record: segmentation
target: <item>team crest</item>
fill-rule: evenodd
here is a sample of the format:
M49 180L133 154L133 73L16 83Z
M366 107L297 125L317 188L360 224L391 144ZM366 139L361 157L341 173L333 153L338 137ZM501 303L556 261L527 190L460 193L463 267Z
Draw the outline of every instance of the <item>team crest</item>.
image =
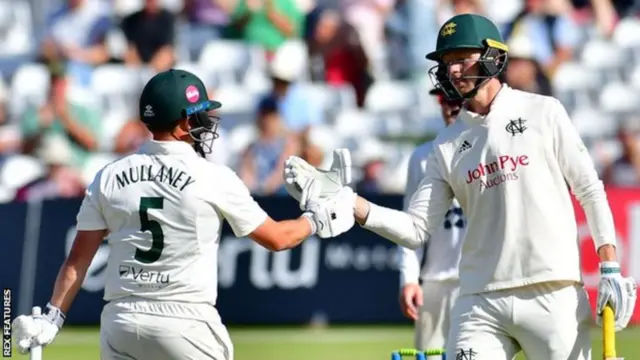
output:
M444 26L440 34L441 34L442 37L445 37L454 34L456 31L456 24L452 22L450 22Z

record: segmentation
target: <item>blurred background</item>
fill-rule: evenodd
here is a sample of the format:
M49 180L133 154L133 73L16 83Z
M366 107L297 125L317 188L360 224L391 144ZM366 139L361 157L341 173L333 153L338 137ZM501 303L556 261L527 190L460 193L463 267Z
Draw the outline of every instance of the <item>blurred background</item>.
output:
M85 188L102 165L134 151L150 136L138 119L138 97L143 85L155 72L174 67L194 72L206 83L210 97L222 102L220 135L208 160L233 167L275 219L298 215L297 205L282 190L281 167L284 159L294 153L316 166L328 166L333 148L349 147L357 167L355 189L378 203L400 208L409 155L416 145L433 138L443 126L438 98L428 93L433 87L426 71L435 64L424 58L435 46L436 33L445 20L457 13L473 12L486 15L500 26L511 52L505 79L512 87L560 98L586 143L607 188L620 239L623 269L640 280L640 195L640 1L625 0L0 0L0 224L3 228L1 262L9 269L0 275L3 286L12 290L14 315L47 302L56 270L66 255L74 234L75 215ZM358 228L330 242L312 238L298 249L274 255L244 239L234 239L228 229L220 249L220 311L237 342L238 359L364 359L385 358L392 347L412 346L413 336L397 305L398 277L394 246ZM99 320L105 260L109 250L106 244L99 252L68 320L71 325L96 325ZM53 359L97 359L97 331L69 329L49 351ZM597 263L583 214L575 207L581 234L585 280L591 290L597 280ZM296 330L274 331L268 326L313 324L310 334ZM318 327L333 324L360 324L358 328L316 332ZM631 331L621 338L638 339L640 333Z

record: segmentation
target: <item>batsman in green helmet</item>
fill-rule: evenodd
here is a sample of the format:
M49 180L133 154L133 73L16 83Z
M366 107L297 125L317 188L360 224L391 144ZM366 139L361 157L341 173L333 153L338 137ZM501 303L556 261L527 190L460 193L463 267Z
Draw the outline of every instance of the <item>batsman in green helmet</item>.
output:
M220 103L209 99L202 81L195 75L183 70L169 70L157 74L145 85L140 98L140 117L154 136L137 151L109 164L100 170L88 188L77 217L77 234L69 255L61 268L48 304L42 313L20 315L12 322L18 351L25 353L35 346L46 346L53 342L96 254L106 237L109 243L105 275L104 299L106 303L101 315L100 358L104 360L180 360L189 359L230 360L234 359L232 342L216 306L218 255L224 221L228 222L236 237L248 237L272 252L293 248L314 234L323 237L337 236L353 226L352 192L338 189L337 200L323 201L314 196L322 191L312 180L302 188L303 214L296 219L275 221L254 200L246 186L230 168L207 161L201 155L212 150L210 144L216 136L218 118L210 112L221 107Z
M442 26L438 33L436 50L426 55L427 59L434 60L438 64L429 70L429 74L436 87L442 90L445 95L450 101L473 99L484 85L495 88L500 86L498 77L506 68L508 56L508 48L495 24L485 17L473 14L462 14L453 17Z
M460 14L446 21L438 32L436 49L426 56L438 64L430 71L436 85L452 101L460 100L464 103L454 122L438 134L426 159L421 161L422 178L403 211L379 206L358 195L352 205L356 220L363 227L402 246L414 249L432 245L428 251L437 251L442 245L438 236L455 197L467 219L458 269L459 294L450 311L446 353L449 359L510 360L523 351L528 360L591 360L590 326L592 313L581 274L580 243L575 239L587 239L585 235L579 235L571 192L583 210L600 263L599 269L588 274L592 281L599 279L595 310L597 323L601 324L602 311L608 303L614 309L617 332L629 325L636 303L636 282L632 277L622 277L616 251L616 229L603 185L587 150L563 105L555 98L514 89L497 79L507 64L508 50L496 26L487 18L474 14ZM287 182L299 186L312 179L337 178L336 174L310 171L304 161L298 158L286 162L284 173ZM446 252L426 257L441 260ZM426 321L434 321L434 317L425 316Z

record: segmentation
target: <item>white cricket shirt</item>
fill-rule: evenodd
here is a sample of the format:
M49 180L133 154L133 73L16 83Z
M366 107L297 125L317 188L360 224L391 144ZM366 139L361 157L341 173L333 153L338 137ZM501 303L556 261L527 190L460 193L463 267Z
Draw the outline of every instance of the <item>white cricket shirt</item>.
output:
M493 101L489 114L483 116L462 110L456 122L443 130L434 142L434 148L428 159L425 177L411 200L407 213L372 205L364 227L402 245L416 248L426 243L435 229L440 227L455 194L468 220L467 234L464 240L459 270L461 295L518 287L548 281L581 281L577 227L569 187L585 211L596 247L616 242L613 220L604 189L587 150L562 105L557 99L516 90L504 85Z
M77 230L108 229L109 254L104 299L109 301L132 295L155 300L215 304L217 295L217 253L223 221L227 220L237 237L247 236L266 220L267 215L254 200L245 185L232 170L225 166L213 164L197 155L189 144L176 141L147 141L137 153L125 157L105 166L97 175L87 191L77 217Z
M466 220L463 215L459 203L454 198L452 207L447 211L443 224L433 232L428 243L415 250L399 245L399 259L400 281L402 286L411 283L419 283L419 280L426 281L457 281L462 241L466 226ZM408 166L407 184L405 189L404 204L405 212L408 208L412 197L425 175L427 159L433 148L433 142L428 142L417 147L411 155Z

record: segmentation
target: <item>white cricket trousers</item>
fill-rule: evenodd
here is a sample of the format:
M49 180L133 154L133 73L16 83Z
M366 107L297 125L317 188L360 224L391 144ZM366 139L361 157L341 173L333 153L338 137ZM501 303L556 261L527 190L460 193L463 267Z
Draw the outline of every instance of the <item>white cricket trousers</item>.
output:
M133 297L109 302L102 311L100 333L101 360L233 360L233 347L227 329L222 323L217 311L212 305L151 301Z
M423 350L441 348L445 348L447 336L449 332L450 319L450 312L459 291L459 282L455 280L447 281L424 281L421 286L423 293L423 305L420 309L417 320L415 323L415 348Z
M591 360L590 328L592 316L587 294L582 285L568 282L547 282L519 288L476 294L459 296L452 310L451 323L447 349L448 356L453 359L496 360L512 360L521 349L528 360Z

